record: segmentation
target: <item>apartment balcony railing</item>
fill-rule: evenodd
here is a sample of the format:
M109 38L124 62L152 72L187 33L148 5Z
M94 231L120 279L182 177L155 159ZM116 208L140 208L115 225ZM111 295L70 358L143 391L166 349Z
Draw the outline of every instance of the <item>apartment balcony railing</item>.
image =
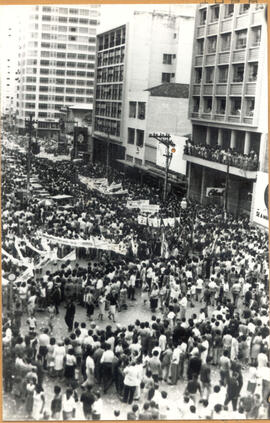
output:
M206 57L206 65L211 65L215 64L215 59L216 55L215 53L213 54L208 54Z
M213 85L212 85L207 84L203 86L203 94L206 95L212 95L213 91Z
M243 83L232 83L230 87L230 95L241 95L242 93Z
M257 47L252 47L254 48L250 48L248 54L248 60L258 60L259 54L259 48Z
M196 56L195 59L195 66L202 66L203 56Z
M219 95L226 95L227 85L225 84L217 84L216 87L216 94Z
M236 116L230 115L228 117L228 121L234 123L240 123L240 116Z
M255 95L256 91L256 82L249 82L251 83L246 83L245 90L245 94L248 95Z
M200 95L201 87L199 84L198 85L194 85L193 88L193 95Z
M221 32L223 32L230 31L232 26L232 19L227 19L221 22Z
M232 61L235 62L243 62L245 59L245 50L241 50L237 51L234 51L233 54Z
M238 16L236 19L236 29L245 28L249 26L249 16L248 14L244 14L246 15Z
M225 64L229 63L229 59L230 53L228 52L222 52L224 53L219 53L218 62L218 64Z
M207 28L207 35L212 35L217 34L218 30L218 23L216 22L214 23L210 23Z
M197 29L197 37L201 37L204 36L205 30L205 26L199 26Z

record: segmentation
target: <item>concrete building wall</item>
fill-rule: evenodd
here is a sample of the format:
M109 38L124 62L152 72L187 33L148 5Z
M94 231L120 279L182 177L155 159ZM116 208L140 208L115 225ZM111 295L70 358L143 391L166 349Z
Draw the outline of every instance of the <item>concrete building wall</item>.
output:
M179 27L177 35L177 45L176 56L177 58L175 76L175 82L190 83L190 74L192 59L192 53L194 30L194 17L181 17L183 16L177 18L178 26Z

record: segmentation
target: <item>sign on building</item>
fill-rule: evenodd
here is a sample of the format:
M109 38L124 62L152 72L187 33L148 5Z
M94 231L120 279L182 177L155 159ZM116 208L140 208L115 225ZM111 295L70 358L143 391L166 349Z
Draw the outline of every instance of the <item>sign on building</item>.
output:
M255 192L254 209L253 220L254 222L267 228L269 227L269 215L268 208L269 210L268 201L268 194L269 196L268 187L268 173L258 172L257 175L257 179Z

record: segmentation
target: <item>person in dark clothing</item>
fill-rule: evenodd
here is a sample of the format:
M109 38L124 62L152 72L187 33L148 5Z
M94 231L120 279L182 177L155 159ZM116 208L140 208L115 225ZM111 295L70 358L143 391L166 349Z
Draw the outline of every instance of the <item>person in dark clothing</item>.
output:
M231 377L228 378L227 389L227 391L224 405L227 406L231 401L232 403L233 411L236 411L239 394L239 384L237 380L237 373L234 372Z
M84 391L81 396L80 401L82 402L84 415L86 420L91 420L92 418L92 406L95 400L95 397L93 393L92 392L92 387L91 385L87 385L87 389L85 393Z
M72 300L69 300L71 301L67 304L66 308L65 321L68 327L69 332L71 332L73 328L73 324L76 310L76 308Z
M56 313L58 316L59 312L59 308L58 308L60 304L61 300L61 290L59 286L57 285L55 285L52 292L52 301L54 306L55 306Z
M192 380L194 374L198 379L199 374L200 374L202 362L198 355L191 356L188 363L187 374L188 380Z

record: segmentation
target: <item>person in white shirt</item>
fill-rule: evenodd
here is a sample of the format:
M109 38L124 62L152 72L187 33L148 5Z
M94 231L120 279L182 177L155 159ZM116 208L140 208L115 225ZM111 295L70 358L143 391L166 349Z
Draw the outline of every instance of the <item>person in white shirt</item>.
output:
M63 397L62 404L63 420L71 420L75 418L76 408L76 404L73 396L73 392L70 388L66 390L66 394Z
M93 358L91 356L90 352L89 352L85 362L86 374L86 379L82 385L80 386L84 387L87 385L93 385L95 380L94 379L94 372L95 366Z
M138 385L139 377L139 370L133 361L130 365L125 368L123 372L125 376L124 381L124 393L123 402L127 403L132 404L135 392Z

